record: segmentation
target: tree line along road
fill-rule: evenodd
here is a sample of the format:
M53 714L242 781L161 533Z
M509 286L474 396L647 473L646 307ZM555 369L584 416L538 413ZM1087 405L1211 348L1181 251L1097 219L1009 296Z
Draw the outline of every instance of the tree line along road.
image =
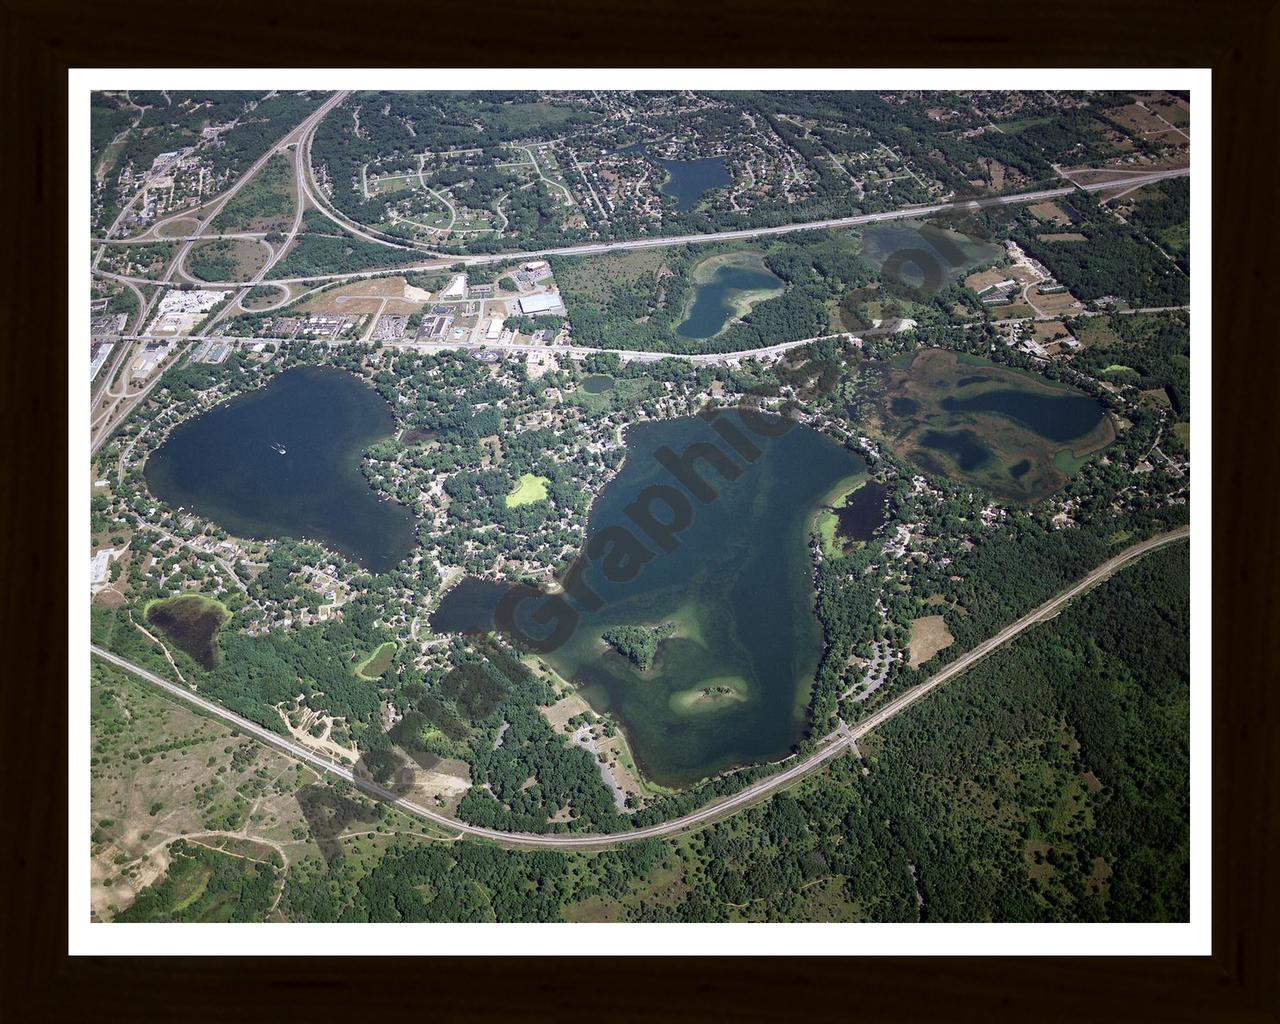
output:
M249 734L301 760L324 775L337 777L409 814L462 835L491 840L510 846L536 848L600 848L646 838L659 838L694 829L730 815L798 781L855 746L856 741L1035 624L1053 617L1072 599L1106 579L1128 563L1161 546L1190 538L1190 526L1183 526L1133 545L1094 569L1083 578L941 669L927 680L904 692L868 717L850 726L843 724L821 741L817 750L794 765L689 814L651 826L615 834L513 833L472 825L415 804L292 740L266 729L191 691L91 643L90 652Z

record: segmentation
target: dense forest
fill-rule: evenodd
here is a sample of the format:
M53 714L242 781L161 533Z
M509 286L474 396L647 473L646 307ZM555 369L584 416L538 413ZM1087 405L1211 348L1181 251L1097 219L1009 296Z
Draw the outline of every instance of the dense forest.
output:
M1040 240L1040 228L1024 214L1012 236L1025 251L1048 267L1055 277L1079 299L1089 302L1108 296L1115 296L1137 307L1158 307L1184 305L1189 301L1189 279L1185 271L1154 248L1131 226L1118 220L1091 194L1081 191L1072 195L1071 204L1083 214L1083 220L1072 229L1087 236L1087 241L1066 243Z
M675 626L669 623L659 627L633 626L619 626L606 630L602 635L602 639L620 654L635 663L640 669L645 670L651 667L660 641L673 633Z
M290 875L282 906L295 920L555 920L587 906L615 905L625 919L691 921L829 919L888 921L1180 921L1189 914L1189 548L1183 543L1147 556L862 741L864 760L845 757L795 789L677 843L645 841L595 855L505 851L483 843L399 844L372 868L344 859L329 867L310 859Z
M268 279L347 273L419 262L422 258L422 253L400 248L392 248L363 240L345 232L332 222L309 210L309 216L304 217L303 230L287 253L269 272Z
M1173 256L1184 274L1190 275L1190 178L1183 177L1164 180L1139 193L1128 216L1130 222Z
M1163 389L1177 420L1190 419L1191 383L1190 313L1178 311L1144 316L1112 316L1097 326L1090 324L1084 337L1089 345L1075 356L1074 365L1092 376L1136 386L1143 390Z

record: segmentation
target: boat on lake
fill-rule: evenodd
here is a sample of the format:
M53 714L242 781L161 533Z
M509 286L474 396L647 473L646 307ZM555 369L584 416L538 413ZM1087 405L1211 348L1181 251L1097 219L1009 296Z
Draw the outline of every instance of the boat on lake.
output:
M269 446L279 454L285 455L287 451L284 446L276 442L272 442Z

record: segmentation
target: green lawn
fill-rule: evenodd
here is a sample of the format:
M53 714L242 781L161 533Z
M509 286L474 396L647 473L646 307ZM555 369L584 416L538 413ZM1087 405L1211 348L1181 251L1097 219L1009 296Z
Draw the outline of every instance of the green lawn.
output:
M505 497L508 507L516 507L547 499L548 479L531 473L527 473L522 475L515 489Z

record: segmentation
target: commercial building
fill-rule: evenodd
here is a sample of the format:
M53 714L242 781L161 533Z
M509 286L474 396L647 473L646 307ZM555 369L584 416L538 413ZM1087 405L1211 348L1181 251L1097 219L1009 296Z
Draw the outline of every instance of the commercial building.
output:
M95 378L114 348L114 344L110 342L97 342L91 346L91 356L90 377L91 381Z
M189 333L203 317L228 296L230 292L207 289L170 289L161 299L157 308L157 315L150 328L150 333L157 335L167 334L172 335Z
M525 315L534 315L563 310L562 300L557 290L523 297L517 301L521 312Z

